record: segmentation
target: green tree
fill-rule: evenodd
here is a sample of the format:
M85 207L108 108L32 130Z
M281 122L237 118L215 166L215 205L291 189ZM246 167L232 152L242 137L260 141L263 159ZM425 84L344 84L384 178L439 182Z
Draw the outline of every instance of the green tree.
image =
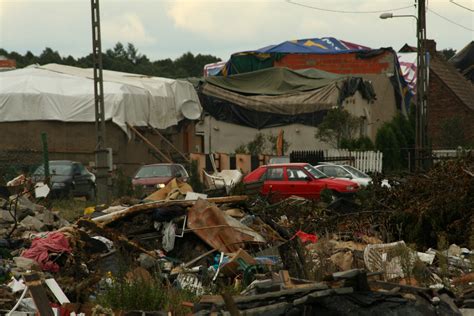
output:
M204 65L210 63L220 61L220 59L211 55L195 55L190 52L184 54L174 60L168 58L166 59L151 61L146 55L139 53L139 49L131 43L124 44L117 42L113 48L105 50L102 55L103 68L108 70L171 78L201 77ZM60 53L48 47L43 50L40 56L36 56L29 50L24 56L14 51L10 52L4 49L0 49L0 54L15 60L17 64L17 68L22 68L35 63L43 64L54 63L59 63L67 65L88 68L93 67L93 61L92 54L77 58L70 56L61 59Z
M393 130L393 126L389 123L385 123L378 131L376 137L376 148L383 153L383 166L384 170L396 170L400 169L400 147L396 135Z
M452 48L446 48L441 51L441 55L443 56L445 60L448 60L456 54L456 50Z
M342 139L341 141L340 148L351 150L359 150L364 151L373 150L375 147L373 143L369 137L363 136L356 139Z
M52 63L57 63L61 64L62 63L62 59L59 53L48 47L46 47L40 55L38 61L41 65Z
M262 133L257 133L255 136L254 140L253 140L247 144L247 149L249 154L253 155L257 155L262 154L265 152L266 148L266 138L264 134Z
M339 148L343 139L350 140L354 138L355 131L359 128L360 120L352 115L344 109L338 107L338 108L329 110L325 116L322 122L318 127L318 130L315 137L336 147Z

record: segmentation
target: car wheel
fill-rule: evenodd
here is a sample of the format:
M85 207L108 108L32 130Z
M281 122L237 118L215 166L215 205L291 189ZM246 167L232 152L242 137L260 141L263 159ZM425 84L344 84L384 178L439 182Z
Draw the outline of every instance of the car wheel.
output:
M338 199L338 194L336 191L329 189L323 189L325 190L321 191L321 200L324 202L329 204L332 203Z
M337 200L339 197L336 191L332 190L330 190L330 199L331 203Z

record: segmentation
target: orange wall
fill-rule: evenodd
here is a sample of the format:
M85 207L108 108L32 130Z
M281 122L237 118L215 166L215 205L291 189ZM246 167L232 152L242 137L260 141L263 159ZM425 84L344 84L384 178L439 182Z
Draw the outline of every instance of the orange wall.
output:
M394 57L392 51L388 51L376 56L368 58L358 58L356 53L328 54L290 54L286 55L281 59L275 62L275 67L287 67L293 69L315 68L330 72L344 74L378 74L388 72L393 72L393 65Z

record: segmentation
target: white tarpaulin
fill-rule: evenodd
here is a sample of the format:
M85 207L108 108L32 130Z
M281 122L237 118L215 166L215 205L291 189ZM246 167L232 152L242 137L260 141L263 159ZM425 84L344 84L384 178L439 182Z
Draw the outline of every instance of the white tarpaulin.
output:
M412 52L406 53L398 52L397 55L402 73L405 80L413 94L416 94L416 87L417 65L417 52Z
M0 73L0 122L51 120L67 122L95 122L95 115L93 73L92 69L86 69L55 64L49 64L44 66L32 66L17 70ZM106 120L111 120L127 133L126 123L135 126L143 126L150 125L161 130L174 125L184 118L180 110L182 103L192 101L201 109L198 97L191 83L177 80L124 73L104 70L103 74L104 82L104 96L105 116Z

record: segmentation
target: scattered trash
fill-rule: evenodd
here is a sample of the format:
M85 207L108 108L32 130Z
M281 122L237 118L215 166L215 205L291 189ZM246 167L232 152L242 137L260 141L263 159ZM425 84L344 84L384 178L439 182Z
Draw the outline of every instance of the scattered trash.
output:
M137 291L131 296L148 295L149 300L160 301L156 293L141 293L153 289L172 293L166 298L174 307L163 303L161 313L206 315L211 313L222 314L238 312L243 315L272 315L329 313L366 315L392 313L405 314L452 315L471 312L474 307L474 253L468 241L447 242L454 226L450 226L447 241L428 247L424 242L414 245L394 236L391 216L399 212L370 209L376 205L382 209L389 199L374 193L370 201L357 200L348 205L340 204L336 209L329 204L292 197L273 204L261 196L216 196L193 192L190 186L175 179L143 200L130 202L124 198L111 204L85 208L84 217L71 224L32 198L20 193L0 201L0 229L8 236L0 240L0 274L5 286L0 288L0 311L7 313L13 309L18 313L41 313L49 309L65 315L91 315L96 311L111 314L113 290ZM392 186L387 196L400 198L400 205L391 200L388 205L396 210L405 201L413 201L401 183ZM400 238L406 236L403 226L398 228ZM415 207L410 205L409 213L418 216ZM427 206L419 202L420 213ZM184 312L175 312L178 305Z

